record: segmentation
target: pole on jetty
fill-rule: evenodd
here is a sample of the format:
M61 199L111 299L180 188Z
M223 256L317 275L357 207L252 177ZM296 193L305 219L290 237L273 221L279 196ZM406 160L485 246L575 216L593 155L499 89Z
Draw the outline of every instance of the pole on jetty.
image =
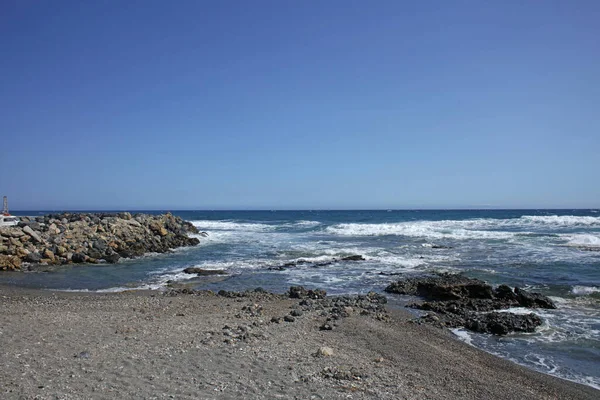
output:
M8 209L8 201L7 196L4 196L3 199L3 215L7 216L10 215Z

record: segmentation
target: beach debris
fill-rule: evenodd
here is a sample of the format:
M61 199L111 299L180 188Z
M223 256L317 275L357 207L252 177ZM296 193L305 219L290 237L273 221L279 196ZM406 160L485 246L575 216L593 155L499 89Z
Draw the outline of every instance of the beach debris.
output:
M83 351L79 353L74 355L75 358L89 359L91 355L90 354L88 351Z
M331 347L323 346L322 348L321 346L315 354L315 356L328 357L333 356L334 352L332 348Z

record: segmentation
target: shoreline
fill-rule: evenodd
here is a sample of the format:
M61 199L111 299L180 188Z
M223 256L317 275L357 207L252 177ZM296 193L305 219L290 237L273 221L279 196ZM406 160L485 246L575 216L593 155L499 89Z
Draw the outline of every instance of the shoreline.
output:
M135 398L162 398L172 395L178 398L345 398L350 394L355 398L516 398L595 399L599 392L592 387L533 371L462 342L449 331L411 322L414 316L406 311L389 307L382 313L377 302L345 300L350 306L331 306L331 299L290 298L286 296L262 293L216 295L210 292L181 293L140 290L119 293L67 292L0 286L0 298L4 311L0 315L0 344L3 348L0 380L5 398L36 397L45 398L77 396L100 398L128 397ZM332 330L319 329L327 323L332 324Z

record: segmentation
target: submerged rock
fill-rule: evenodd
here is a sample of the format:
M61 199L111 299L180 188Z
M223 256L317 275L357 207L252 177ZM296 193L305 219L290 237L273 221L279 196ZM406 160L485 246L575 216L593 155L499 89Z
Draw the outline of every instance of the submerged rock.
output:
M281 271L290 268L298 266L305 265L312 268L316 268L328 266L332 265L341 261L365 261L366 259L361 255L350 255L352 256L347 256L340 259L334 257L330 260L316 262L302 259L292 261L279 265L272 266L267 269Z
M183 270L183 272L189 274L196 274L199 276L220 275L226 275L227 273L226 271L222 270L209 270L196 267L189 267Z

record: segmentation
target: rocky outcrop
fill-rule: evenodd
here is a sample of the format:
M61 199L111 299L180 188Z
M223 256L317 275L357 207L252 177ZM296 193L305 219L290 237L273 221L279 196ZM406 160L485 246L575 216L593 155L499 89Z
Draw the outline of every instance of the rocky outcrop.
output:
M521 315L505 312L500 313L491 311L519 307L554 309L555 305L549 298L538 293L531 293L519 288L513 289L506 285L501 285L495 289L490 285L480 280L453 274L440 274L435 276L427 277L411 278L392 283L384 290L390 293L419 296L429 301L410 304L410 307L432 312L422 318L423 321L447 327L457 327L462 326L478 332L498 334L505 334L511 332L533 332L537 326L542 324L542 319L535 314Z
M489 333L499 335L505 335L511 332L534 332L537 327L543 324L542 318L533 313L525 314L516 314L505 312L491 312L486 314L474 315L466 320L465 327L470 330L482 333Z
M18 258L18 263L3 261L0 265L1 269L19 269L22 261L29 263L55 265L74 263L96 263L102 261L115 264L121 258L131 258L138 257L150 252L163 253L178 247L197 245L200 239L189 237L190 233L198 234L197 230L192 224L170 214L158 215L135 214L125 213L74 213L52 214L35 218L22 217L18 226L0 228L0 256L5 261L9 257Z

